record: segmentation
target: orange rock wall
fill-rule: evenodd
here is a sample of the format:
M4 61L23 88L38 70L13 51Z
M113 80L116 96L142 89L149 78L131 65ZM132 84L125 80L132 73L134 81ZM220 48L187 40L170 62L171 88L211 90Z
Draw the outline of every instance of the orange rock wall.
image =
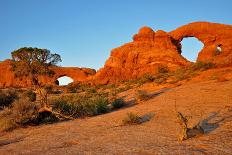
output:
M188 37L194 37L201 41L204 45L203 49L200 51L198 56L197 61L212 61L218 64L232 65L232 26L230 25L214 23L206 22L195 22L180 27L173 31L169 33L172 37L174 39L179 43L179 46L181 46L180 43L183 38ZM220 54L216 55L215 54L215 53L217 46L220 46L222 50Z
M96 72L95 70L86 68L70 67L52 67L51 69L56 73L51 77L45 76L41 76L39 77L40 81L44 84L48 84L55 85L55 81L60 77L65 76L71 77L74 81L74 82L83 81L87 79L90 76L94 75ZM11 60L6 60L2 62L0 62L0 88L15 87L29 87L31 86L31 82L29 78L25 77L16 78L11 68Z
M138 33L133 36L133 41L112 50L110 56L106 62L103 68L99 70L93 78L94 82L105 84L105 83L114 82L118 80L127 80L133 78L139 77L147 73L152 73L156 72L157 67L161 64L166 64L172 71L178 67L185 66L191 63L181 55L181 42L183 38L190 37L195 37L204 44L204 48L200 51L198 56L197 61L211 61L219 65L232 65L232 26L230 25L221 24L205 22L195 22L178 28L175 30L168 33L161 30L154 32L150 27L144 27L140 29ZM217 46L221 47L222 51L217 56L215 53Z

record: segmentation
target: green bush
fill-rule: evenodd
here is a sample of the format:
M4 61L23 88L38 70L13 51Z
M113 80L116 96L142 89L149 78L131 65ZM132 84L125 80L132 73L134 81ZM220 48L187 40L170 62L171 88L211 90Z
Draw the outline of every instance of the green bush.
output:
M106 97L100 96L92 97L86 96L82 96L72 95L74 96L61 97L50 101L51 106L52 104L52 109L57 112L67 116L74 117L81 117L97 115L102 114L108 112L109 108L108 107L108 100Z
M134 113L130 112L131 113L127 113L127 115L122 121L123 125L129 125L140 124L141 122L141 117L138 115Z
M115 99L111 104L114 109L118 109L124 106L125 104L124 100L121 98L117 98L119 99Z
M97 97L92 99L89 101L93 103L90 103L94 105L93 115L97 115L107 113L109 109L108 106L108 99L103 97Z
M77 104L71 103L69 103L65 100L61 98L57 98L59 99L54 100L52 104L52 110L56 111L62 114L69 116L77 116L79 111L78 112L78 108Z
M15 100L16 99L18 98L18 94L15 89L9 89L7 90L0 90L0 109L1 109L6 106L10 106Z

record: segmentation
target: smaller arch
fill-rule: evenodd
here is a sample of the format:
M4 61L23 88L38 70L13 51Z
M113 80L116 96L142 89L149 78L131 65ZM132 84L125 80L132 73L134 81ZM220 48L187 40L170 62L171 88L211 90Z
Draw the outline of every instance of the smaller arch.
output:
M71 77L64 75L60 76L58 76L60 77L55 80L55 84L61 86L65 86L73 82L74 82L74 78L73 80Z

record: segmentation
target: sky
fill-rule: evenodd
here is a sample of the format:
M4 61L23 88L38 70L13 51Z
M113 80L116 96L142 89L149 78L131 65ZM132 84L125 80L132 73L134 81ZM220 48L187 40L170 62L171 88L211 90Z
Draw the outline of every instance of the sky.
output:
M69 66L88 67L98 69L104 66L105 61L109 56L112 49L122 45L127 42L131 42L134 34L138 32L139 28L146 25L156 30L161 29L168 32L188 23L196 21L207 21L228 24L232 25L232 14L231 12L232 0L141 0L0 0L0 61L11 57L10 53L14 50L23 47L32 47L45 48L51 50L51 52L60 54L62 58L61 66ZM197 53L202 48L202 44L195 39L185 39L182 44L183 46L182 50L184 56L193 61L196 59Z

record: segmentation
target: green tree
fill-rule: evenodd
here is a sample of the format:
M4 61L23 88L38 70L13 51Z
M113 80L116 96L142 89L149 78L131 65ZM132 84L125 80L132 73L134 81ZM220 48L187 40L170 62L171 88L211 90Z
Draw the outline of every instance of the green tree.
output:
M42 105L47 106L47 94L42 83L39 80L39 75L50 76L51 76L55 73L48 67L53 66L62 61L60 55L58 54L52 54L49 50L29 47L24 47L17 50L16 50L11 53L13 61L12 66L14 72L16 77L20 77L24 76L29 77L35 90L39 93L40 99Z

